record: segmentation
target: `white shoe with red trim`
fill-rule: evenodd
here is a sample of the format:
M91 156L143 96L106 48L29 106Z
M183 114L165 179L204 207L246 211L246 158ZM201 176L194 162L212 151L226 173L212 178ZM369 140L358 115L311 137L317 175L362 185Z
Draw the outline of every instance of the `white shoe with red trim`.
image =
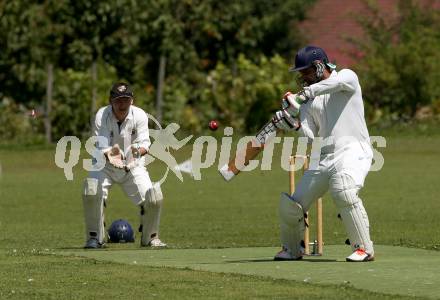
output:
M372 261L374 260L374 256L370 255L371 254L366 253L364 249L358 249L355 251L349 256L346 259L347 262L365 262Z

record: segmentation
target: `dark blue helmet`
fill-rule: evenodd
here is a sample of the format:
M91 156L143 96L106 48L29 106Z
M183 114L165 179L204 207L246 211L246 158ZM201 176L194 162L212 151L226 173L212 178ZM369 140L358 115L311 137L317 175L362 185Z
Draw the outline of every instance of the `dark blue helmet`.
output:
M306 46L298 51L295 57L295 66L290 68L289 71L293 72L305 69L310 67L314 65L314 62L318 60L331 68L335 65L330 64L327 56L325 52L322 48L314 46Z
M117 243L121 243L134 242L134 232L130 224L125 220L120 219L115 221L111 224L111 225L108 231L109 239L110 242Z

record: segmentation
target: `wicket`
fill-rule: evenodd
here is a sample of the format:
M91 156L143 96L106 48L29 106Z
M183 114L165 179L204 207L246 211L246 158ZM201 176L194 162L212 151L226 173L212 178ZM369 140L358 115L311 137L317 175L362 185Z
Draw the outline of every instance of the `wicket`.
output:
M320 197L316 202L316 239L312 242L310 242L310 234L308 225L307 225L304 233L305 255L315 255L319 256L323 254L323 248L322 215L322 200ZM289 189L291 196L295 191L295 166L297 159L303 159L304 161L302 169L303 172L309 168L309 156L296 155L290 157L289 164ZM305 220L306 224L310 224L310 217L308 211L305 214ZM310 246L312 246L312 250L311 252Z

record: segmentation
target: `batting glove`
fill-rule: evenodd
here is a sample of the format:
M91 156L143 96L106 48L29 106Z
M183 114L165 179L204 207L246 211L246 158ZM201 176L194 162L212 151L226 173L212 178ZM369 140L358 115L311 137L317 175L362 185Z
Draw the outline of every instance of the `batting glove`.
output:
M288 92L284 95L282 103L283 109L287 110L292 117L297 117L299 114L300 106L304 103L306 103L309 99L303 91L300 92L296 94L289 92Z
M301 126L300 123L297 118L291 116L287 110L283 109L284 110L277 111L272 119L272 121L276 128L283 130L289 131L293 131L293 130L297 131Z

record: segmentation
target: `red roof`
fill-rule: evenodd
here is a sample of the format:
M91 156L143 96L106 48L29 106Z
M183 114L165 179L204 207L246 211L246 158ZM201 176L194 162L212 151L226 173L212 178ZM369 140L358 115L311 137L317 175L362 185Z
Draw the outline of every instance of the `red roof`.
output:
M324 48L331 62L336 62L339 68L352 66L356 60L355 47L346 38L362 38L363 31L355 19L365 13L366 8L363 0L317 0L307 15L307 19L300 24L300 29L305 37L308 44L318 46ZM397 16L397 8L398 0L376 0L383 14L390 18ZM435 0L433 1L425 1L436 7L440 7L440 1Z

